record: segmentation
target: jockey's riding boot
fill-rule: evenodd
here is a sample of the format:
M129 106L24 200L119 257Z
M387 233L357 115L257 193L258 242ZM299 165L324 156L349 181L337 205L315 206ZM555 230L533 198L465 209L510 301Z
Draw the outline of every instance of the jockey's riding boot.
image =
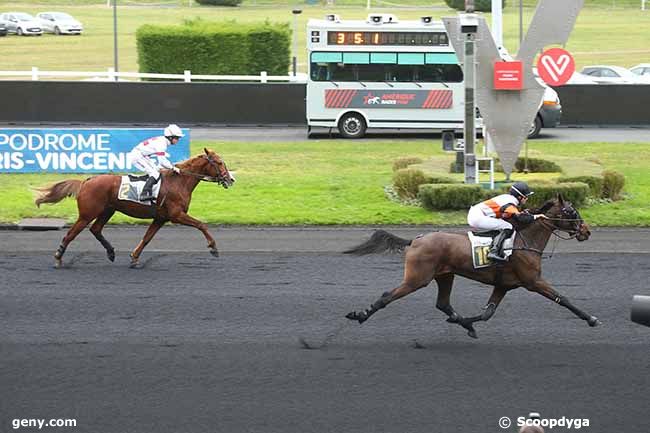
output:
M152 189L156 182L156 178L149 176L146 181L140 196L140 201L150 201L154 199L152 191Z
M502 250L503 245L506 239L507 239L512 235L513 231L512 229L503 229L497 236L494 240L490 251L487 256L490 259L500 261L504 261L508 260L504 257Z

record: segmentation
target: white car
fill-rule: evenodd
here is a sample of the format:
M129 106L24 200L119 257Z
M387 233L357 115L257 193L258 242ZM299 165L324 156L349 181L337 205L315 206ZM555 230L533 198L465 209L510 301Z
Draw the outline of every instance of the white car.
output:
M29 14L21 12L11 12L7 13L0 14L0 21L4 22L9 33L14 33L20 36L25 35L35 35L39 36L42 35L42 29L39 21Z
M630 68L630 71L634 74L638 76L645 82L650 83L650 63L643 63Z
M636 84L644 82L639 76L634 74L627 69L619 66L603 65L595 65L593 66L587 66L582 69L581 73L590 77L596 82L602 84Z
M43 29L43 31L59 35L64 34L73 34L80 35L83 30L82 24L67 13L57 12L45 12L37 14L37 17Z

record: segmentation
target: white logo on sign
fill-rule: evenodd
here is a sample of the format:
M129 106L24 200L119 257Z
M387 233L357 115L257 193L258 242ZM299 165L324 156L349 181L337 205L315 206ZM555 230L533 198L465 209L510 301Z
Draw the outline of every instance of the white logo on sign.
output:
M554 81L559 81L559 77L563 75L570 63L570 59L568 55L564 54L558 57L557 62L549 55L544 56L541 58L541 62L545 67L549 74L550 74Z

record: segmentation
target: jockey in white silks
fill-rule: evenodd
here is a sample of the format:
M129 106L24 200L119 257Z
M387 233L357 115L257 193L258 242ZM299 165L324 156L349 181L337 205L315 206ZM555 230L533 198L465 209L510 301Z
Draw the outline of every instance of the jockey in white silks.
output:
M511 187L508 194L502 194L477 204L471 207L468 213L467 219L468 223L473 229L480 230L499 230L501 231L495 239L488 255L490 259L501 261L505 260L502 253L502 247L505 240L512 236L513 232L513 226L510 221L515 221L519 224L526 225L541 217L546 217L542 214L535 215L520 211L519 204L525 204L529 196L534 194L525 182L515 182Z
M128 154L128 158L132 165L143 172L147 173L148 177L143 188L140 198L141 201L151 200L154 198L152 194L152 189L160 177L160 168L172 169L175 173L180 173L180 170L169 161L167 150L168 145L175 145L184 135L181 129L176 124L171 124L164 129L164 135L150 138L141 142Z

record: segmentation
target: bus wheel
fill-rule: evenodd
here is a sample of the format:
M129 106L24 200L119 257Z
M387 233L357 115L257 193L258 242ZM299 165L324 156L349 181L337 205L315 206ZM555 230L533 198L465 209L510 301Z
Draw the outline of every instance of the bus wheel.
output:
M341 135L345 138L362 138L365 134L367 127L364 118L360 114L356 113L350 113L343 116L339 122L338 128Z

